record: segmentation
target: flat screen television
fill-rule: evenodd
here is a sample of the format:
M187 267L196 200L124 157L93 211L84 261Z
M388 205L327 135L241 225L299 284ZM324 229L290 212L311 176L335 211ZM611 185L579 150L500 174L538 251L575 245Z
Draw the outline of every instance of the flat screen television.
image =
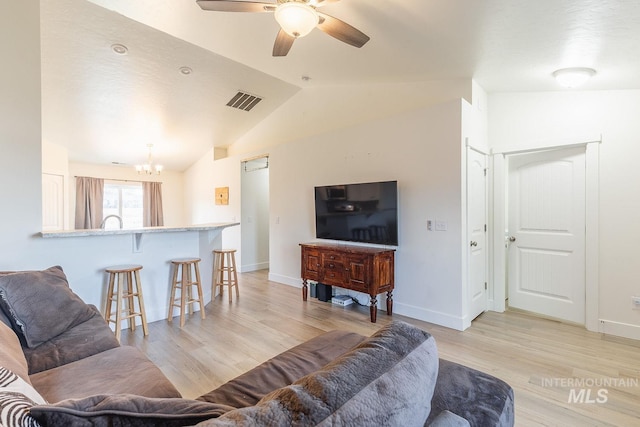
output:
M360 183L315 187L315 204L316 238L335 240L398 246L398 212L397 181L380 182Z

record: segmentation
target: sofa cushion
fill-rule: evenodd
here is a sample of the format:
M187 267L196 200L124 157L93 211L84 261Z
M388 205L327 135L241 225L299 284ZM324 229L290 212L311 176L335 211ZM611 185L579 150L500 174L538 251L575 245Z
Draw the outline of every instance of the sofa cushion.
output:
M29 374L33 374L79 360L119 346L119 342L96 307L89 305L93 312L92 317L33 349L29 348L22 348L28 364Z
M358 425L412 426L423 425L430 411L430 402L438 371L438 357L435 341L431 335L404 322L395 321L380 330L353 349L322 369L306 376L289 386L277 390L264 397L257 405L231 411L217 419L201 422L198 426L263 425L276 426L305 425L354 425L356 420Z
M28 366L19 341L14 331L9 327L3 323L0 323L0 366L4 366L16 374L24 380L30 383L28 372Z
M76 400L72 399L63 401L53 405L35 406L31 408L31 415L45 425L83 427L81 426L104 427L120 426L153 427L160 426L167 427L193 425L204 420L218 417L233 408L227 406L195 400L176 398L150 398L127 394L118 395L98 395Z
M438 414L432 422L428 424L428 427L470 427L469 422L465 419L447 410L444 410Z
M318 370L362 342L366 337L355 333L343 331L331 331L318 336L284 352L226 383L214 390L198 398L198 400L220 403L238 408L253 406L266 395L274 390L291 384L306 375Z
M471 426L502 426L509 427L514 425L514 396L513 389L505 382L489 374L449 361L440 359L438 378L432 400L432 412L427 421L432 422L443 411L448 410L466 419Z
M0 366L0 426L10 427L27 426L31 427L38 426L37 422L30 416L29 411L32 406L38 404L46 404L46 402L31 385L7 368Z
M98 394L133 394L149 397L182 397L178 391L164 375L161 370L136 348L127 346L122 346L105 351L80 360L35 374L30 376L33 386L50 402L56 402L67 399L80 398Z
M34 348L74 326L87 320L93 315L92 309L70 290L65 274L60 266L55 266L43 271L29 271L0 275L0 305L9 318L24 347Z

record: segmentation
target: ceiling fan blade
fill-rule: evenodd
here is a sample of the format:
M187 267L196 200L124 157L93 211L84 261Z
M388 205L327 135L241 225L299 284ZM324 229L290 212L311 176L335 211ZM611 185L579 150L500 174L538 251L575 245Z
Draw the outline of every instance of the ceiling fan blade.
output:
M326 14L319 12L317 14L321 17L320 22L317 26L320 30L337 39L352 46L360 48L370 40L370 38L359 30L352 26L341 20Z
M274 44L272 56L277 57L286 56L291 48L295 38L286 33L284 30L280 29L278 33Z
M320 7L326 5L326 4L335 3L341 0L309 0L309 2L308 4L315 7Z
M249 1L229 0L196 0L197 4L204 10L212 11L235 12L273 12L277 5L273 3Z

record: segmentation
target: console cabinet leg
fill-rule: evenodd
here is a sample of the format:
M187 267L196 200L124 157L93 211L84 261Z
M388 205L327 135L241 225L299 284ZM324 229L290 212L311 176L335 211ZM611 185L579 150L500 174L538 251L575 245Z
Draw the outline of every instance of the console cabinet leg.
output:
M387 308L387 315L392 315L393 305L393 300L392 291L388 291L387 294L386 304Z
M303 301L307 301L308 295L308 286L307 281L305 278L303 281L303 286L302 291Z
M377 317L377 296L373 295L371 295L370 306L370 318L372 323L376 323Z

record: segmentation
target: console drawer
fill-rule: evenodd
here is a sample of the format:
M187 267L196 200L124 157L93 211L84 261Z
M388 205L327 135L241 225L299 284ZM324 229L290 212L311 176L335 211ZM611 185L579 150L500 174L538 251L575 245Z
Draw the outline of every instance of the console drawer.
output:
M322 283L339 286L343 284L346 279L346 272L344 264L340 262L326 261L323 266Z

